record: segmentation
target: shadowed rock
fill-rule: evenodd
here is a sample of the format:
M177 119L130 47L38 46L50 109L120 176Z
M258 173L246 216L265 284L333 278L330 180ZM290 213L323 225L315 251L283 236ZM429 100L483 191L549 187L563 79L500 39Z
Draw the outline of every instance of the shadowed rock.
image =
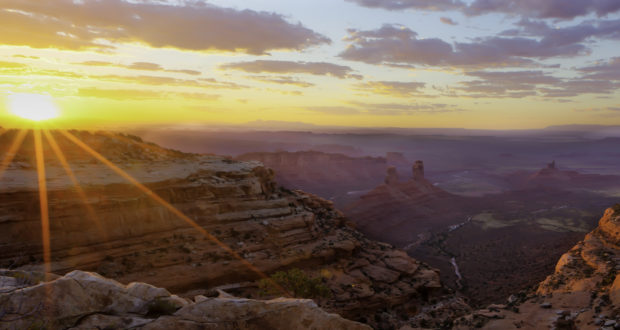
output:
M413 179L416 181L420 181L424 180L424 165L423 161L419 160L415 162L412 168L413 175Z
M388 166L386 173L385 184L390 185L396 184L400 181L399 180L396 167L392 166L390 166L389 168Z

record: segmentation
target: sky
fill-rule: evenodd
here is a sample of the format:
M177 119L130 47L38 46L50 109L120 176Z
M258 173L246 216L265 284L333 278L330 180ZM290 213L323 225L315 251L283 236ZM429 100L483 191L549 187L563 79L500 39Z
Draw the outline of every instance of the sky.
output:
M523 129L572 124L620 125L620 0L212 0L208 1L158 0L0 0L0 126L17 127L31 124L13 114L11 95L42 94L51 99L62 115L51 121L56 127L79 128L143 125L203 125L240 124L259 120L309 123L319 125L371 127L457 127L483 129Z

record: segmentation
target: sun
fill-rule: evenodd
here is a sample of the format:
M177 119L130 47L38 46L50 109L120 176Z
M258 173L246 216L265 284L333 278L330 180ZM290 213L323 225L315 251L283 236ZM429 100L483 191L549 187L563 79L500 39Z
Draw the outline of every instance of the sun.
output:
M52 119L58 117L60 114L51 96L42 94L15 93L8 96L8 105L10 110L13 114L22 118L34 121L40 121Z

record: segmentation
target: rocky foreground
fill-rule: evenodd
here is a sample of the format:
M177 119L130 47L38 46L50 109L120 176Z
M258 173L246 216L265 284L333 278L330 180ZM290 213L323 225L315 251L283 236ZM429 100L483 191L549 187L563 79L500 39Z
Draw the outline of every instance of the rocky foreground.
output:
M131 283L126 286L93 273L75 271L49 282L35 283L44 275L30 272L19 272L2 270L0 274L0 328L5 329L142 329L146 330L167 329L357 329L371 329L366 325L344 319L336 314L328 314L321 309L311 300L283 298L263 301L222 296L211 298L199 295L189 300L170 294L167 290L142 283Z
M446 325L456 316L466 313L470 309L463 301L443 289L437 271L389 245L369 240L355 230L330 202L306 193L286 190L277 186L273 172L256 162L239 162L216 156L185 154L164 149L135 137L105 133L72 132L82 141L119 166L188 217L195 223L242 258L235 257L214 240L189 225L168 209L73 145L59 133L54 135L79 181L85 197L74 187L46 143L46 163L48 176L52 256L51 272L62 275L75 270L93 271L123 283L146 282L190 298L221 286L240 289L249 296L256 296L251 290L262 273L268 275L283 269L299 268L311 277L319 277L329 291L328 297L316 300L327 311L380 328L394 328L406 324L432 326ZM0 182L0 267L30 271L42 271L42 251L37 189L32 147L27 137L24 147ZM6 145L10 140L10 133L2 137Z

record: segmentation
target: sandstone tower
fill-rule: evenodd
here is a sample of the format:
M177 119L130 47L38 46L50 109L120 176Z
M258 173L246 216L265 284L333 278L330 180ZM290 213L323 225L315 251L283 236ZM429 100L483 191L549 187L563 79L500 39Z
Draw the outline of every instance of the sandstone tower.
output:
M413 179L416 181L420 181L424 180L424 166L423 161L419 160L415 162L412 168L413 174Z

